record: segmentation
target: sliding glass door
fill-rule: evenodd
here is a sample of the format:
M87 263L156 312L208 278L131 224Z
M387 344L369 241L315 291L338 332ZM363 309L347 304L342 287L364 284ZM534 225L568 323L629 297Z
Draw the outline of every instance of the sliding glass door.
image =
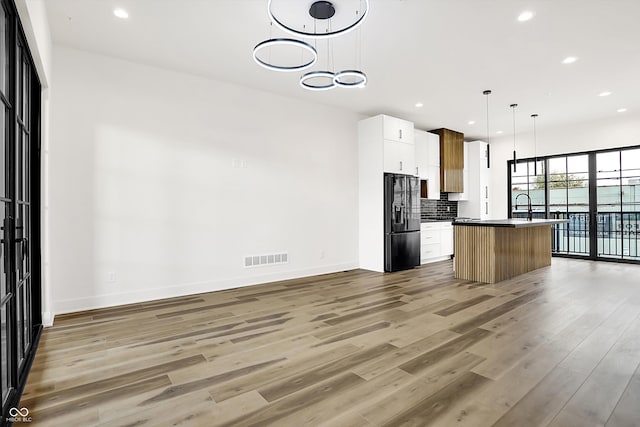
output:
M596 206L597 220L597 256L605 258L640 260L639 242L638 238L640 215L640 164L640 149L632 149L600 153L596 153L597 181L597 202Z
M509 161L509 211L511 217L526 217L526 197L519 195L524 192L532 199L533 217L567 219L568 223L554 226L552 241L554 255L574 256L591 259L605 259L640 262L640 242L637 237L640 230L640 148L635 147L538 158L537 175L533 174L532 159L518 160L517 171L513 172L513 162Z

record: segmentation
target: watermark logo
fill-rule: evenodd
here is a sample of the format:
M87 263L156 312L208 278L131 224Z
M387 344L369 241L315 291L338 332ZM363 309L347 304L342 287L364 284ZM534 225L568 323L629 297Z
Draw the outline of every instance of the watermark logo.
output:
M29 409L25 407L21 408L17 408L13 407L9 409L9 418L6 420L13 423L24 422L32 422L32 417L29 417Z

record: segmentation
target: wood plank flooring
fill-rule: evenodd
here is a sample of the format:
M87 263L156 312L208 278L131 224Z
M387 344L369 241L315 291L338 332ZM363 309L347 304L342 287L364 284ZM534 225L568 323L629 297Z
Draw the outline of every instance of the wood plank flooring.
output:
M306 426L609 426L640 426L640 266L554 258L552 265L493 285L454 279L451 260L397 273L383 274L358 270L217 292L59 316L54 326L44 331L20 406L29 408L33 426Z

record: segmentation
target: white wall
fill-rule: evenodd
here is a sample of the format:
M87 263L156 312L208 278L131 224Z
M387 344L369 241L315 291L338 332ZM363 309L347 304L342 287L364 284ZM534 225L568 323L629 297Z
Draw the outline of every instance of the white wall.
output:
M614 117L546 129L540 117L537 123L537 156L560 154L567 154L601 149L640 145L640 114L631 114L625 113ZM492 219L507 218L507 161L512 159L513 153L513 136L509 135L491 140L492 172L492 180L491 184L493 189L492 208ZM534 157L534 148L533 132L516 134L516 150L519 158Z
M50 177L51 282L55 313L60 313L247 285L278 279L338 271L357 267L357 123L359 115L250 89L54 45ZM290 264L249 269L243 268L243 256L288 251ZM110 273L115 273L116 282L109 282Z
M35 64L43 88L50 87L51 71L52 42L45 4L44 0L16 0L16 5Z
M53 325L53 318L51 289L49 283L49 261L50 253L49 249L48 196L48 163L50 111L50 85L52 74L51 56L52 52L52 42L45 4L44 0L16 0L16 6L41 84L41 130L41 222L42 228L41 251L41 279L42 321L45 326Z

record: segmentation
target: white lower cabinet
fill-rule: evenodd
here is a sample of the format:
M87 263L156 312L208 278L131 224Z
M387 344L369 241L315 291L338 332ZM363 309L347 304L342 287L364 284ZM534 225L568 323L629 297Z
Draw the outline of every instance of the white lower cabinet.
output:
M421 224L421 264L449 259L453 252L453 225L449 222L430 222Z
M442 256L450 256L454 254L453 247L453 227L451 223L446 223L442 225L441 234L441 250Z

